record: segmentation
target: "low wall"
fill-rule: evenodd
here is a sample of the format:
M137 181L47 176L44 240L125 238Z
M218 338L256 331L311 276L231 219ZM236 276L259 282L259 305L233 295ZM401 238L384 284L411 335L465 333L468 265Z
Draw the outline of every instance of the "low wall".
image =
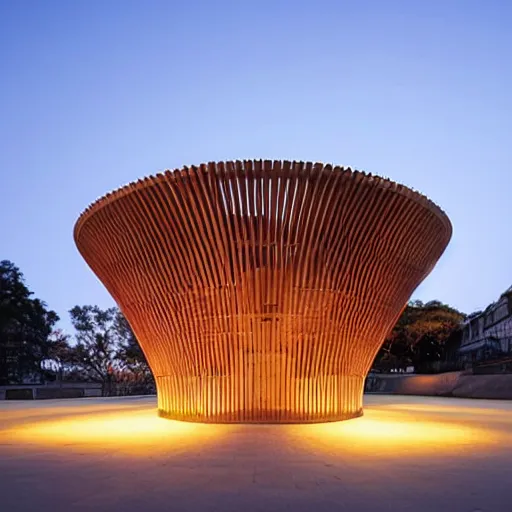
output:
M451 372L435 375L398 375L372 374L367 378L366 392L372 392L390 394L435 396L446 396L463 398L512 399L512 374L496 375L474 375L461 372Z
M91 383L66 383L62 385L20 385L0 386L0 400L23 400L46 399L69 398L96 397L101 397L102 388L101 384Z

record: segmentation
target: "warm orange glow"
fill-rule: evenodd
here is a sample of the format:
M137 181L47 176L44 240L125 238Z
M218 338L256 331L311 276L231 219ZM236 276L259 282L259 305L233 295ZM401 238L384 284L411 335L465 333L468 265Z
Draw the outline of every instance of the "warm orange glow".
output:
M141 411L98 413L85 416L79 415L53 420L41 420L19 425L14 429L0 432L0 441L5 440L22 444L41 445L57 447L72 447L100 452L106 449L117 449L130 454L147 454L147 446L157 446L160 451L171 452L183 451L192 444L207 444L218 439L229 432L229 426L204 425L197 423L164 420L155 415L154 409Z
M445 214L426 197L394 182L345 168L307 162L237 161L185 168L138 181L100 199L84 212L75 225L75 240L82 255L118 303L138 339L156 378L159 414L168 418L207 422L313 422L353 418L362 414L363 381L379 348L414 289L427 276L443 252L451 236L451 225Z
M117 402L87 403L56 407L42 405L25 409L25 420L7 410L1 410L0 444L13 444L22 448L31 446L75 452L97 453L116 452L121 455L145 456L149 454L178 455L219 448L221 453L230 448L271 436L276 442L286 444L299 452L321 452L334 457L352 456L357 457L427 457L441 452L447 456L458 453L484 453L512 444L509 415L512 405L505 403L493 409L491 404L483 404L480 408L474 403L452 405L448 400L432 400L431 404L419 404L412 400L407 403L398 403L396 397L379 397L377 404L370 402L365 411L365 416L348 421L302 425L246 426L204 424L161 419L155 415L154 405L146 400L131 404L132 411ZM396 403L384 403L392 398ZM100 412L101 407L109 409Z
M433 454L440 449L446 454L467 450L474 452L487 449L491 446L496 446L507 437L509 443L512 437L505 432L472 423L463 422L460 418L456 421L443 414L436 414L432 408L432 413L423 418L413 411L406 413L367 408L364 416L355 420L311 425L304 425L289 429L290 442L301 442L305 448L316 450L320 449L333 455L345 452L366 456L407 457ZM474 420L479 411L465 409L463 412L470 414Z

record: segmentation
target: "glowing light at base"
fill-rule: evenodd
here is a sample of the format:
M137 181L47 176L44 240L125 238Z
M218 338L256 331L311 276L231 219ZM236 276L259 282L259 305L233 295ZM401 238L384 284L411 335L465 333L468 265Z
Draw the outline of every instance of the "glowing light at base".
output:
M383 410L375 410L367 409L364 416L357 420L291 427L287 433L291 443L302 443L303 448L316 451L321 450L334 456L344 452L358 456L379 457L403 457L430 455L441 449L446 455L469 450L476 451L499 445L505 436L479 425L465 423L462 419L455 421L447 419L444 415L431 414L422 418L415 412L400 413ZM467 414L472 414L473 420L478 413L466 411Z
M73 447L88 451L103 451L107 449L117 449L125 453L147 455L147 447L158 445L167 453L183 451L192 445L202 444L206 446L229 432L229 426L223 426L222 432L217 426L195 423L164 420L155 415L154 409L136 412L98 413L85 416L75 416L52 420L47 419L18 426L15 430L3 431L0 440L10 440L11 442L58 447Z
M419 193L385 179L344 168L314 163L246 160L189 167L138 181L103 197L87 209L77 221L74 234L79 251L119 305L139 341L156 378L159 414L168 418L205 422L314 422L342 420L362 415L363 382L377 351L398 318L411 293L430 272L451 238L451 224L441 209Z
M6 430L0 423L0 444L13 445L23 451L32 447L73 453L112 454L137 457L205 454L211 450L224 458L226 454L235 455L240 448L240 456L244 455L245 446L250 446L253 452L264 437L266 449L268 439L297 454L320 453L344 460L360 461L377 457L393 458L428 457L441 451L445 456L480 452L484 457L486 452L499 450L500 446L510 446L512 442L508 409L502 405L494 410L483 407L439 404L417 405L412 400L410 404L371 405L366 408L365 416L348 421L299 425L219 425L177 421L158 418L153 405L142 410L123 410L104 412L94 412L94 404L59 408L61 417L50 419L47 412L56 414L58 408L37 408L38 417L33 417L27 410L25 420L6 411L2 417L11 423Z

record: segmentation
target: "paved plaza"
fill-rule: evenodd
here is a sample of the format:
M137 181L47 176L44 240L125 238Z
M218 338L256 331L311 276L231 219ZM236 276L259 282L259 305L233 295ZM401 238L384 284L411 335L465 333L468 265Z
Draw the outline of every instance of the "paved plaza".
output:
M0 511L154 511L313 511L510 512L512 508L512 402L372 395L365 397L365 417L344 422L312 425L209 425L178 422L157 418L155 397L40 401L34 402L0 402Z

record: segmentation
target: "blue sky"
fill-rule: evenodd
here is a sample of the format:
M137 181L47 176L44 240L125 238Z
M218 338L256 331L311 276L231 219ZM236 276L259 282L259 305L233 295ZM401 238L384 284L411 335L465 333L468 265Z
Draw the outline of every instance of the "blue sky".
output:
M510 227L512 178L512 2L459 0L410 1L213 1L195 2L108 0L54 1L0 0L0 216L2 220L0 258L12 260L21 268L31 289L61 315L63 328L69 327L67 311L76 304L112 305L112 300L77 252L72 237L73 224L82 210L97 197L130 181L161 170L212 160L254 158L313 160L346 165L388 177L424 192L447 212L454 226L454 237L442 260L413 297L425 300L438 299L467 312L484 307L512 284L512 239Z

